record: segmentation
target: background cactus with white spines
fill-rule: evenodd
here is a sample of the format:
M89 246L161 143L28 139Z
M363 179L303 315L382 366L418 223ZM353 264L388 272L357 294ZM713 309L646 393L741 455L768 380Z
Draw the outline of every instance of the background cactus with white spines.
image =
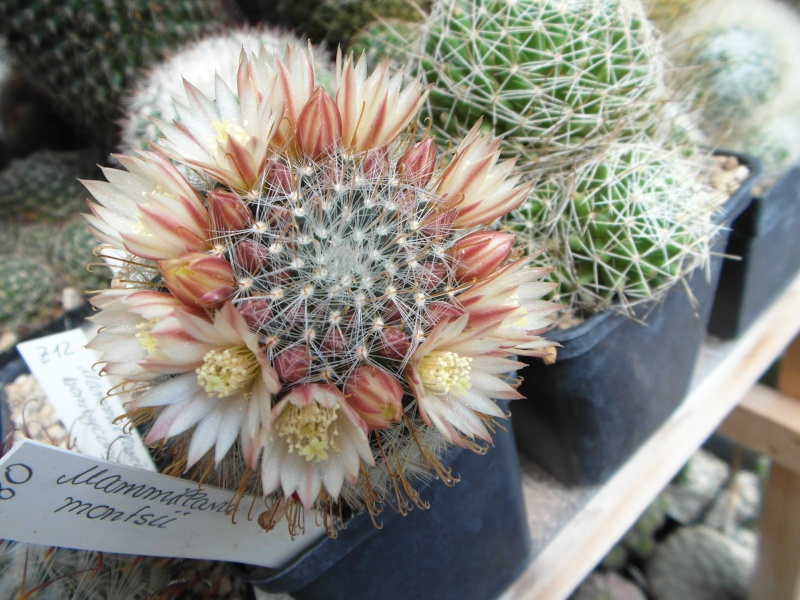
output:
M554 270L550 278L559 284L557 299L573 312L586 315L609 308L627 310L639 303L657 298L693 269L703 264L708 256L708 243L717 229L710 220L719 198L699 183L696 163L653 144L616 144L600 157L580 165L574 170L551 175L537 184L527 202L507 219L506 226L529 242L529 253L544 249L546 261Z
M257 53L263 45L267 53L276 52L281 56L287 44L303 50L307 42L291 34L276 29L258 28L244 28L227 30L184 45L168 58L138 78L136 84L124 100L121 151L126 152L132 149L149 149L149 142L157 142L162 134L150 118L154 117L170 122L180 119L174 103L176 98L180 102L185 96L183 78L208 95L213 95L216 73L230 86L235 87L236 75L239 65L239 54L242 49L248 53ZM315 48L314 53L317 76L325 88L331 87L334 76L334 69L330 58L321 48Z
M420 72L432 87L427 107L433 130L440 134L441 141L462 133L478 118L483 117L485 126L506 137L506 156L518 156L528 169L588 156L610 142L636 138L650 123L644 123L661 101L657 95L662 89L663 70L660 47L639 3L625 0L519 0L513 3L496 0L437 0L408 59L412 73Z

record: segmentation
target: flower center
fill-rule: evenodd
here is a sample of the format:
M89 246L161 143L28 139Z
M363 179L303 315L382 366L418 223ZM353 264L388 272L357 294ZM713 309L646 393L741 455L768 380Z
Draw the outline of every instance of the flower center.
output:
M463 395L471 386L470 376L472 357L459 356L456 352L433 352L425 356L422 360L418 372L424 386L428 389L437 393L445 394L453 392L457 395Z
M157 349L157 343L156 339L150 332L157 322L155 318L138 324L136 328L140 331L134 335L139 342L141 347L146 351L149 356L155 353Z
M325 408L313 401L310 405L300 407L290 404L278 427L279 436L286 439L290 453L296 448L300 455L305 457L307 461L319 461L328 459L328 450L336 448L335 437L339 434L336 425L338 405L331 408Z
M256 356L244 344L240 346L211 350L204 356L202 365L196 369L198 384L211 396L225 398L241 390L255 379L260 367Z
M227 120L217 120L212 123L212 126L217 133L217 137L214 141L222 145L226 144L229 136L231 136L238 142L243 145L246 144L250 137L244 129L234 123Z

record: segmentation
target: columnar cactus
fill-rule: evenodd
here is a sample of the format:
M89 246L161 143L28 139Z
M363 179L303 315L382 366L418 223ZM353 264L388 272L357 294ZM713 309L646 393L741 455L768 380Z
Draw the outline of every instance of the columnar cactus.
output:
M654 112L654 95L661 91L662 71L659 46L638 2L623 0L518 0L512 3L498 0L437 0L409 63L413 72L420 72L432 87L427 110L434 130L446 134L443 139L464 131L475 119L484 118L484 125L505 136L507 155L520 155L525 165L539 165L586 156L609 142L634 138L649 125L636 124Z
M119 101L124 88L131 83L140 69L159 60L171 49L181 43L218 30L221 24L229 19L221 0L189 0L178 2L153 2L149 0L124 0L109 2L102 0L65 0L61 2L18 0L4 0L0 5L0 33L8 35L10 51L33 82L57 102L70 117L82 125L82 130L90 139L107 142L114 132L113 123L119 116Z
M577 313L588 314L609 308L625 310L643 301L654 299L671 287L688 272L702 264L708 258L708 242L716 230L711 220L718 198L708 189L698 184L696 165L677 154L652 144L615 144L601 156L579 166L574 170L552 175L535 186L530 198L506 220L510 229L528 239L530 254L545 248L548 265L554 268L552 279L560 284L558 300Z
M239 52L243 49L248 53L258 52L262 46L268 54L276 52L282 55L285 47L289 45L302 49L306 43L296 36L274 29L230 29L184 45L166 60L156 65L146 74L140 77L124 102L124 117L122 121L122 137L121 150L147 149L161 137L162 133L150 119L154 117L170 122L181 119L176 106L185 95L183 79L187 80L207 95L213 95L217 75L229 86L235 86L239 61ZM330 58L321 50L315 50L317 76L323 86L331 87L334 76L334 69Z

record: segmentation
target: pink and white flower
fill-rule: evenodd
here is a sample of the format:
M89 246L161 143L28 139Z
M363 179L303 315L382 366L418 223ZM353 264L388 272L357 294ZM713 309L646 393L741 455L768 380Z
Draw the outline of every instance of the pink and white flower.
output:
M362 464L373 465L374 461L367 436L367 427L359 416L349 407L340 391L334 385L315 383L297 386L277 403L272 412L270 426L261 435L262 451L261 479L264 494L270 494L280 487L286 497L296 493L306 509L311 509L316 501L322 488L333 498L338 498L343 482L355 484Z
M213 321L187 313L177 314L182 330L180 335L152 333L162 358L161 363L147 367L177 374L173 377L156 384L133 400L134 408L162 407L147 434L146 441L150 443L179 435L193 428L187 454L187 470L212 448L216 449L213 457L218 464L239 436L244 455L252 465L255 461L256 443L261 433L269 424L273 396L281 389L278 376L268 362L256 336L232 304L227 303L215 313Z

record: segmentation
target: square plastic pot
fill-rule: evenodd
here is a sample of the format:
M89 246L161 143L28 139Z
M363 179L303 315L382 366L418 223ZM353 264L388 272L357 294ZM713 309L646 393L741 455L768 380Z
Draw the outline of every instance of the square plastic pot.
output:
M530 539L521 487L519 464L512 433L498 430L494 437L494 445L483 457L467 450L453 452L449 466L461 480L451 489L437 480L421 491L422 498L431 504L428 510L415 509L403 516L386 507L377 518L384 526L377 530L366 513L353 518L335 539L324 538L283 570L233 566L235 573L261 590L274 593L287 592L299 600L373 600L377 598L406 599L435 598L439 600L471 598L491 599L500 594L527 565L530 551Z
M656 305L643 305L637 313L638 321L611 311L598 313L575 327L551 332L548 337L561 343L555 364L547 365L534 359L520 372L524 379L519 391L527 398L512 405L512 421L519 450L565 484L586 485L601 483L614 473L678 406L686 394L705 333L722 262L721 253L725 247L729 230L723 229L714 241L708 277L703 269L695 271L688 282L696 305L680 285ZM718 217L720 224L730 223L750 202L753 179L752 175L725 203L723 214Z
M748 327L794 278L800 268L800 164L789 170L762 197L755 197L750 205L733 223L726 254L741 257L741 260L724 259L719 285L709 324L709 333L723 339L737 338Z

